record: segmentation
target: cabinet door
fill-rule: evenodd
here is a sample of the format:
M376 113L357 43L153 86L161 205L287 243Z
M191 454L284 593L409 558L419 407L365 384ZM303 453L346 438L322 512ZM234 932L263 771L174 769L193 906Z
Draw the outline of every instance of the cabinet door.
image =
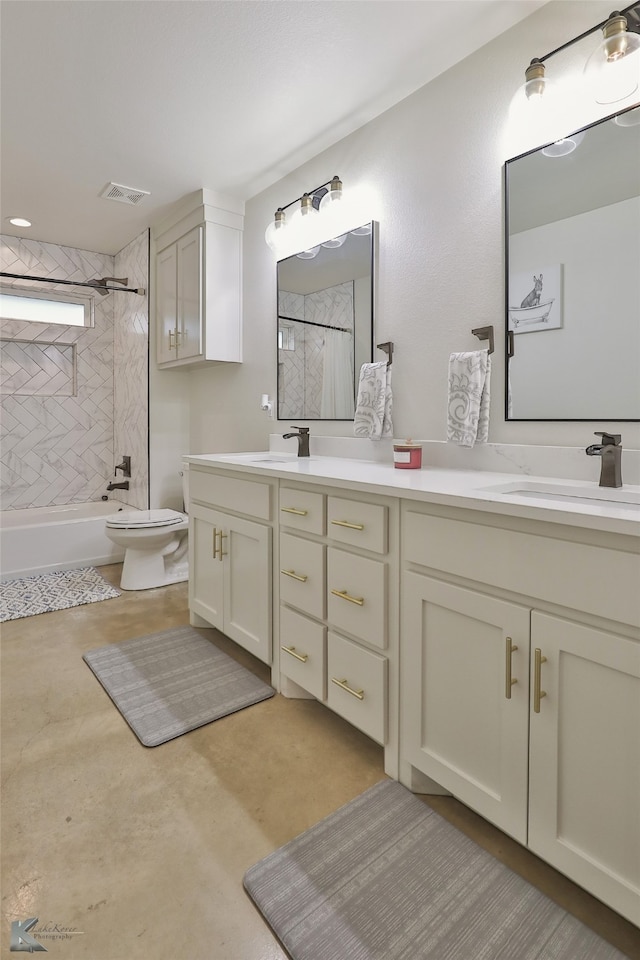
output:
M223 632L265 663L271 663L272 599L271 528L243 519L225 516L222 541L223 565L225 571L224 584L224 621Z
M532 709L530 723L530 801L529 844L532 850L636 924L640 915L640 645L628 639L534 611L532 615ZM535 688L538 683L545 695L539 702L539 712L535 712ZM535 648L547 660L535 671Z
M224 516L211 510L193 505L190 511L189 540L189 606L192 611L220 630L224 630L223 605L223 580L224 566L219 560L217 555Z
M202 354L202 305L203 301L202 290L203 277L202 258L202 228L196 227L177 242L177 272L178 282L177 301L178 323L178 358L183 359L196 357Z
M401 641L402 687L404 691L401 724L402 753L405 759L520 842L526 843L527 807L529 628L529 609L414 573L406 573Z
M177 297L177 250L176 245L172 244L156 256L156 321L157 343L157 362L162 363L176 359Z

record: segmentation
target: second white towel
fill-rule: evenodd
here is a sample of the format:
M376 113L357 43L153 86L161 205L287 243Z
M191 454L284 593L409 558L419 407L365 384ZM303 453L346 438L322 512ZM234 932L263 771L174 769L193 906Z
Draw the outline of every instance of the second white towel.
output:
M447 440L465 447L471 447L477 442L484 442L488 440L489 419L491 359L487 350L452 353L449 362Z
M386 360L384 361L363 364L360 371L356 410L354 420L354 435L375 440L393 436L392 414L391 367Z

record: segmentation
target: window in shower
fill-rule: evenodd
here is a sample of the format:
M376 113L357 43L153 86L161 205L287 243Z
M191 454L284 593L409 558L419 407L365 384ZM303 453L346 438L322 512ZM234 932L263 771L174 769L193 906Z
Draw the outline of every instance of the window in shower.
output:
M48 324L57 324L89 327L93 325L93 301L92 297L73 296L51 292L44 292L29 290L17 290L13 288L2 288L0 292L0 320L27 321Z

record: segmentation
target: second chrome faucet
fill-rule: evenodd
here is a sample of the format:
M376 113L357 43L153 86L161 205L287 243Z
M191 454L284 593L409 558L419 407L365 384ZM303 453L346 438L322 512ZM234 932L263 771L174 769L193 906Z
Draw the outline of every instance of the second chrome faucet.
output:
M600 487L608 487L617 488L622 486L622 473L621 469L622 449L620 434L609 434L605 432L598 432L594 435L602 437L602 444L590 444L585 451L588 456L601 456L601 470L599 483Z
M298 457L310 457L309 446L309 427L302 427L292 426L292 430L297 432L291 432L283 434L283 439L288 439L294 437L296 437L298 441Z

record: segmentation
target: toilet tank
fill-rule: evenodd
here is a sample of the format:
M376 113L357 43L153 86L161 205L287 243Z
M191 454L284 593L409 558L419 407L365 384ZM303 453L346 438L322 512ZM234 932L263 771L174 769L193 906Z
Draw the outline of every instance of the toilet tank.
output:
M181 471L182 479L183 500L184 506L184 512L188 514L189 510L189 463L183 462Z

